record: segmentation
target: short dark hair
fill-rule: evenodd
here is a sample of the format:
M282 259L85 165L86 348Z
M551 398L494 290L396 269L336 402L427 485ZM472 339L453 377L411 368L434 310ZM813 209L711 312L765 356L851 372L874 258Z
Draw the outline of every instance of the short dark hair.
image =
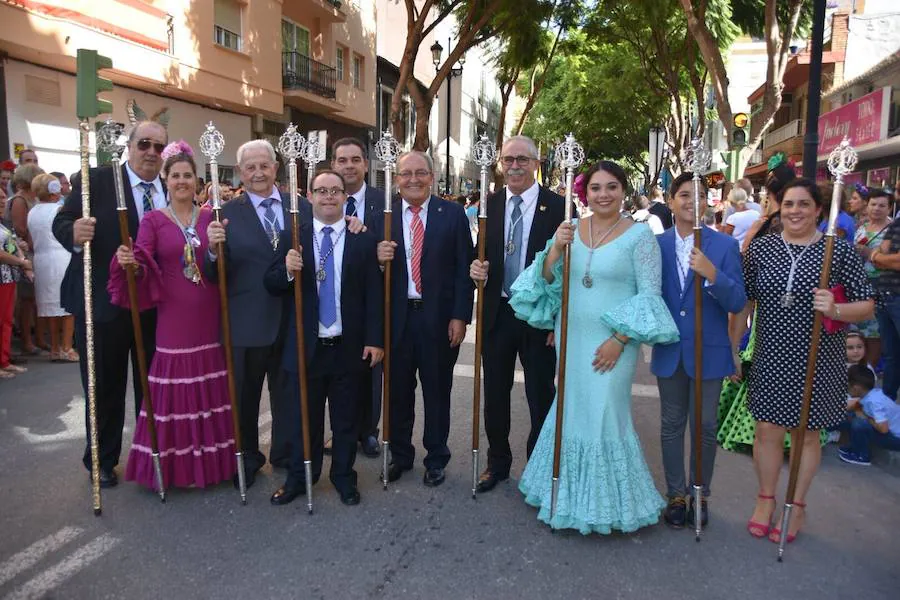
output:
M857 385L867 390L872 390L875 386L875 376L867 365L853 365L848 368L848 385L850 386Z
M627 175L625 171L621 166L614 162L606 160L601 160L591 166L585 174L585 183L589 183L594 174L601 171L608 173L617 179L627 194L629 185Z
M57 179L61 179L65 177L66 177L64 173L60 172L56 171L58 172L50 172L49 174L57 178Z
M311 184L314 185L316 180L323 175L333 175L339 178L343 186L347 185L342 175L336 171L326 168L316 170L314 175L311 181ZM307 191L311 194L311 189Z
M680 188L686 183L693 181L693 172L689 171L684 171L677 177L673 181L669 188L669 194L670 198L673 198ZM704 196L709 191L704 177L701 176L699 180L703 190ZM705 197L702 202L705 204Z
M817 206L821 207L823 204L823 199L821 191L816 183L808 178L793 178L782 186L777 195L777 200L780 206L787 191L794 188L803 188L809 193Z
M769 172L765 185L768 193L774 196L778 196L783 187L789 182L796 178L796 173L794 167L787 163L781 163Z
M867 201L876 198L883 197L888 199L888 204L890 204L892 198L890 193L888 193L885 189L881 188L869 188L869 193L866 199Z
M365 160L368 160L368 155L366 146L361 140L351 137L345 137L339 139L332 144L332 158L333 160L338 149L344 146L353 145L358 147L361 151L362 155Z

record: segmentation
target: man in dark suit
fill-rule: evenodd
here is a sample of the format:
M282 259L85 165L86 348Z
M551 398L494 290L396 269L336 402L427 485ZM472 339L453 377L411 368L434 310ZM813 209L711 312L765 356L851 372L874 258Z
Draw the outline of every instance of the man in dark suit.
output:
M657 216L660 220L665 230L667 230L673 227L673 215L671 209L666 205L662 190L658 187L654 187L651 192L649 209L650 214Z
M322 468L326 398L333 433L330 478L344 504L355 505L360 501L354 465L361 403L359 382L363 373L369 370L383 358L383 299L382 278L377 261L375 236L369 232L349 234L343 216L346 194L342 177L334 171L321 171L314 179L312 189L313 221L301 223L300 236L301 253L289 248L291 241L289 228L285 230L279 252L265 275L265 286L271 294L285 296L296 284L295 275L300 274L303 298L303 320L312 459L313 483L318 480ZM273 505L285 505L305 492L298 370L296 316L292 293L287 299L288 324L282 366L291 424L294 443L287 482L270 498Z
M415 451L412 440L415 411L416 373L422 382L425 418L423 442L426 449L424 482L426 486L438 486L445 480L444 470L451 456L447 443L450 425L450 399L454 368L471 314L474 288L468 274L473 252L470 230L462 206L431 195L433 167L430 157L414 150L401 156L397 164L397 179L400 197L393 205L392 242L383 241L378 244L378 256L381 263L393 260L396 248L401 259L393 261L391 299L392 338L391 423L390 445L393 459L389 467L388 480L395 481L413 467Z
M236 388L239 395L240 422L247 486L253 485L256 472L264 466L266 459L259 449L258 418L263 381L267 379L272 417L272 434L269 460L274 466L288 467L292 442L283 415L285 411L279 379L285 320L282 301L268 294L263 285L263 276L277 252L281 232L289 219L289 198L280 194L274 184L278 166L274 149L267 140L254 140L239 146L237 160L245 193L224 205L221 212L222 224L212 221L207 231L210 242L210 259L204 266L207 275L213 283L218 281L215 251L219 242L224 242ZM309 203L301 198L300 207L302 220L309 223L312 217Z
M368 186L365 179L369 166L366 148L362 141L355 138L341 138L332 144L332 156L331 167L342 176L345 183L347 198L344 207L345 216L356 216L379 241L383 238L384 191ZM382 382L382 367L380 363L373 368L365 371L360 379L362 409L360 413L360 423L359 440L363 454L369 457L379 456L378 427L381 410Z
M530 456L555 395L555 377L556 357L553 345L553 332L537 329L516 318L509 304L510 287L517 277L533 260L536 252L542 251L564 218L564 199L536 182L534 174L539 162L537 148L532 140L524 136L513 136L504 143L499 163L506 182L504 189L492 195L487 201L486 262L473 261L469 272L475 281L486 281L484 292L483 354L485 401L484 406L484 423L489 444L487 469L480 475L477 492L489 492L501 481L508 478L513 456L509 444L511 395L517 355L522 364L531 423L526 453Z
M82 218L82 183L79 177L74 181L72 191L55 217L52 228L55 238L73 254L61 285L61 306L75 316L75 340L79 349L82 383L87 399L86 330L85 322L82 245L91 241L92 275L94 299L94 343L101 488L117 485L116 467L121 453L129 352L132 360L135 415L140 412L142 394L135 353L133 330L129 311L112 305L106 288L111 260L121 242L118 223L117 202L111 165L90 170L91 218ZM167 142L167 130L157 122L140 122L132 129L128 142L129 158L122 171L130 237L136 239L140 220L147 211L166 206L166 189L159 176L162 165L161 153ZM146 356L149 365L155 349L156 309L141 312L141 322ZM89 421L86 417L87 443L83 458L86 468L91 469Z

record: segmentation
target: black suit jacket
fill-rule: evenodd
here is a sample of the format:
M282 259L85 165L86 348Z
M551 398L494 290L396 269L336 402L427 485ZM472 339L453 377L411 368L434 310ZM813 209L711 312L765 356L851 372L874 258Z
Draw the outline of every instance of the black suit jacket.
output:
M505 218L507 200L506 189L504 188L489 197L487 201L487 222L486 257L489 263L489 274L485 289L483 322L484 333L490 332L495 322L500 303L504 277L505 245ZM553 236L564 218L565 206L565 198L543 187L540 187L528 241L525 264L526 267L532 263L536 253L544 249L547 241Z
M376 234L376 238L381 239L378 232L383 232L384 196L383 190L367 185L364 199L365 205L364 216L366 228Z
M91 216L96 218L95 236L91 244L92 276L94 295L94 318L101 322L109 321L116 317L122 309L111 304L107 288L110 262L122 240L119 231L117 203L112 166L104 166L90 170L90 190ZM55 237L72 255L61 285L60 296L61 305L70 314L84 316L83 255L73 251L73 223L82 216L82 183L79 177L72 181L72 190L53 221L52 230ZM125 165L121 165L128 219L129 234L133 241L137 238L139 219Z
M340 306L342 329L342 355L340 362L347 372L364 370L369 364L361 358L364 346L383 347L383 296L382 275L378 265L376 249L377 239L368 231L353 235L348 230L344 235L341 279ZM290 225L282 233L278 251L264 275L265 289L275 297L283 297L287 319L285 344L282 357L282 368L293 373L298 371L296 315L294 308L293 287L297 280L288 282L285 261L286 253L292 246ZM312 222L304 220L301 224L300 235L304 267L301 273L304 338L307 365L313 360L318 336L319 312Z
M659 218L665 230L668 229L674 225L672 211L662 202L651 202L648 211Z
M468 274L470 264L474 255L469 225L462 206L431 195L428 206L421 268L422 284L422 297L429 334L436 340L448 341L447 332L450 319L459 319L467 322L471 322L474 286ZM409 277L406 262L406 251L404 239L402 202L398 199L392 203L392 240L396 242L395 257L392 262L391 319L392 340L401 340L406 321Z
M263 276L277 253L273 249L271 241L266 233L249 197L246 193L223 205L220 218L229 220L226 231L225 255L228 299L233 345L240 347L265 347L274 343L284 322L283 302L268 293L263 284ZM299 214L301 222L309 224L312 218L311 206L305 198L301 197L299 203ZM291 221L289 195L283 194L282 199L283 221L286 229ZM218 282L217 264L213 261L205 261L204 271L211 281Z

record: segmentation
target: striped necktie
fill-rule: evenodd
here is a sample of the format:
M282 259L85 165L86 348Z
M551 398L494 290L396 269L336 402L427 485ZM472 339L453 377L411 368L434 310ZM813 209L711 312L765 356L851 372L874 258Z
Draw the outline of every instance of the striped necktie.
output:
M154 195L154 186L152 183L144 182L140 182L139 185L143 190L142 200L143 214L147 214L154 209L154 205L153 201Z
M422 206L410 206L409 209L412 213L412 217L410 225L412 245L411 266L411 276L417 292L422 294L421 267L421 258L424 242L424 226L420 218L419 214L422 210Z

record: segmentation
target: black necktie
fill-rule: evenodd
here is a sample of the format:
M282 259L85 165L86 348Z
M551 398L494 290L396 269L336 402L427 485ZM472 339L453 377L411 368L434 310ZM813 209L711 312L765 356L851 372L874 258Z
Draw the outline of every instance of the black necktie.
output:
M356 216L356 201L353 195L348 196L346 204L346 212L345 210L347 216Z

